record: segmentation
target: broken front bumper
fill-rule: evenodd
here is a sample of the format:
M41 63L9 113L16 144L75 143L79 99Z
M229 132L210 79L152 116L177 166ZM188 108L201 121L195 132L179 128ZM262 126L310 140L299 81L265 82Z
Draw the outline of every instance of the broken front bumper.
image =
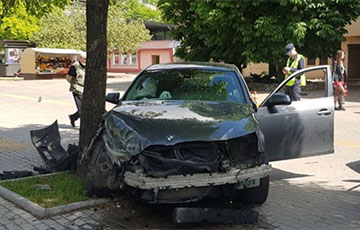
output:
M271 171L271 165L267 164L261 164L263 165L252 168L246 169L233 169L227 172L223 173L205 173L189 175L179 175L169 176L165 178L158 178L148 177L142 173L134 173L128 171L124 173L124 182L128 185L139 189L150 190L157 190L174 189L196 187L202 187L222 185L231 184L236 184L244 181L257 179L268 176Z

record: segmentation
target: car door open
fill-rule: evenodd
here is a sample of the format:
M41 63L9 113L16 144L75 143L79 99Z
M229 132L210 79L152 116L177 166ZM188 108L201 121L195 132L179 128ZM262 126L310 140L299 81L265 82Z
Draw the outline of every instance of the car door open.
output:
M277 160L282 160L330 153L334 153L334 105L332 81L330 67L327 65L306 68L294 73L280 84L260 105L255 116L259 122L260 128L265 137L265 149L270 161ZM291 102L286 95L278 93L287 82L294 78L313 71L320 71L324 73L324 94L316 98L304 99L300 101L295 101Z

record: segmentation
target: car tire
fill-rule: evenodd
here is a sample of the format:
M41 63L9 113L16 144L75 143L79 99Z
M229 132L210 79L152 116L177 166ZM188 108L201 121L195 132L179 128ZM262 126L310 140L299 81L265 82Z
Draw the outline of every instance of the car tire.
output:
M112 197L120 192L120 182L118 177L119 167L112 163L109 157L106 152L105 144L102 138L100 138L94 144L92 148L89 162L86 177L86 190L89 196L106 197Z
M237 190L236 190L234 198L234 201L244 204L263 204L267 199L269 191L269 175L265 177L260 179L260 185L256 187L252 188Z

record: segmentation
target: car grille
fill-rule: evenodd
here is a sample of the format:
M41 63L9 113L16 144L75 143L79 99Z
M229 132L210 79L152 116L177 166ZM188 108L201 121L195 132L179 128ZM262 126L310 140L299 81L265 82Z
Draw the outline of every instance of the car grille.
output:
M193 142L183 143L172 146L151 146L142 152L138 157L139 163L145 171L147 175L155 177L162 177L170 175L180 175L210 172L222 172L226 171L231 167L235 166L240 163L251 160L255 160L259 155L257 147L257 141L256 134L255 134L237 138L226 141L214 142Z

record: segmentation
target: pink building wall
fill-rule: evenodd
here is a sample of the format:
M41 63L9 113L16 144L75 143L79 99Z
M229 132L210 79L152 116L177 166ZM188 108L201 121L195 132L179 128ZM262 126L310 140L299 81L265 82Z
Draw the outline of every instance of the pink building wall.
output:
M149 66L153 64L152 61L153 60L152 56L159 56L159 63L169 63L174 62L174 58L173 54L174 50L178 43L177 41L169 40L162 40L158 41L149 41L141 43L139 48L136 53L136 65L132 64L130 60L132 54L127 54L127 63L125 66L122 62L123 58L122 59L122 54L119 54L118 58L115 62L114 57L114 53L109 57L107 63L107 68L108 72L123 72L128 73L133 72L139 72Z
M158 63L166 63L173 62L173 60L172 49L145 49L143 50L139 50L140 54L140 68L143 69L149 66L150 65L152 65L152 56L155 55L159 56L160 62Z

